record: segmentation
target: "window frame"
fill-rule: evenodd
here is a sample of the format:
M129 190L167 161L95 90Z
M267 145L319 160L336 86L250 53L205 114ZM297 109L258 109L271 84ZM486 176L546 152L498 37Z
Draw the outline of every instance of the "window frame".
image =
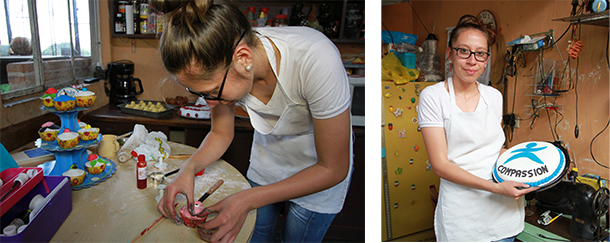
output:
M74 62L75 56L73 38L75 27L74 19L76 18L73 6L74 2L71 0L65 0L68 7L70 28L70 41L71 45L69 57L53 57L43 58L41 49L38 22L37 0L27 0L29 18L30 22L31 40L32 54L35 82L36 86L14 91L10 91L0 95L3 103L8 100L23 97L43 91L49 87L45 86L43 62L47 60L60 59L70 59L72 70L72 80L61 84L66 86L77 83L78 79L76 79ZM89 6L89 17L91 40L91 63L90 70L94 70L97 63L101 62L101 43L100 36L101 32L100 27L99 0L88 0ZM58 86L57 84L52 86Z

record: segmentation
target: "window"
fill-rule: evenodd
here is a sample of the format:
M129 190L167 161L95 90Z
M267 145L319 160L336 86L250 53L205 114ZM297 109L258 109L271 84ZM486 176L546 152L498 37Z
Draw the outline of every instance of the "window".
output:
M78 81L92 76L93 65L97 62L99 54L98 36L99 30L98 1L92 0L0 0L0 34L0 67L2 71L0 89L3 101L9 99L42 91L50 87L59 88L73 84ZM8 47L12 50L11 54L7 53Z

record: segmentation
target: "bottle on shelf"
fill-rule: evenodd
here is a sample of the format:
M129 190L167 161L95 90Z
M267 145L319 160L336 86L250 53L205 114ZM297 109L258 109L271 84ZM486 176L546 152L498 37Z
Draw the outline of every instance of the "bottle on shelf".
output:
M268 7L261 7L260 14L259 13L259 18L257 20L256 26L262 27L265 26L265 25L267 21L267 17L269 9Z
M140 15L139 13L140 21L140 33L143 34L148 34L148 4L144 3L141 3L140 6Z
M248 19L250 22L251 26L255 27L256 19L255 13L256 9L254 6L250 6L249 8L248 6L247 15Z
M116 19L115 22L115 33L125 33L125 20L124 13L117 13Z

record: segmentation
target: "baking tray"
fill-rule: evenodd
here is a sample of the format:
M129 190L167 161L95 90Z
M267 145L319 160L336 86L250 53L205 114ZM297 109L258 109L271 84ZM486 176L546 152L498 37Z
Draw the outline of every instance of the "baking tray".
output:
M173 110L174 110L175 106L167 104L166 103L162 101L146 100L135 100L134 103L140 103L138 102L143 101L146 103L151 102L154 104L158 103L156 102L161 102L163 106L164 106L166 110L162 112L153 112L135 109L124 107L128 104L124 103L116 106L119 107L122 112L146 117L155 118L159 118L172 114Z

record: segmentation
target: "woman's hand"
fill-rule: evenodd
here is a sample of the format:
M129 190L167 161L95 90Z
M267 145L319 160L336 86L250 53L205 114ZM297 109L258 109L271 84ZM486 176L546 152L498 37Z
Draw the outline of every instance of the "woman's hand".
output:
M176 178L167 186L165 190L164 195L160 200L157 206L158 209L165 218L169 217L174 223L179 224L183 224L182 218L176 214L175 205L174 207L175 198L178 193L181 193L186 196L189 210L192 211L194 199L193 200L194 186L194 173L186 167L180 168L180 170Z
M246 195L250 189L232 195L224 199L218 203L207 208L202 212L200 216L204 216L211 213L218 213L216 217L198 226L198 233L201 239L211 242L234 242L243 225L246 218L251 208L247 203ZM217 229L217 231L213 233L210 231Z
M501 195L508 197L513 198L516 200L518 199L522 196L528 193L539 189L539 187L530 187L529 185L522 183L511 181L505 181L501 183L496 183L494 192Z

